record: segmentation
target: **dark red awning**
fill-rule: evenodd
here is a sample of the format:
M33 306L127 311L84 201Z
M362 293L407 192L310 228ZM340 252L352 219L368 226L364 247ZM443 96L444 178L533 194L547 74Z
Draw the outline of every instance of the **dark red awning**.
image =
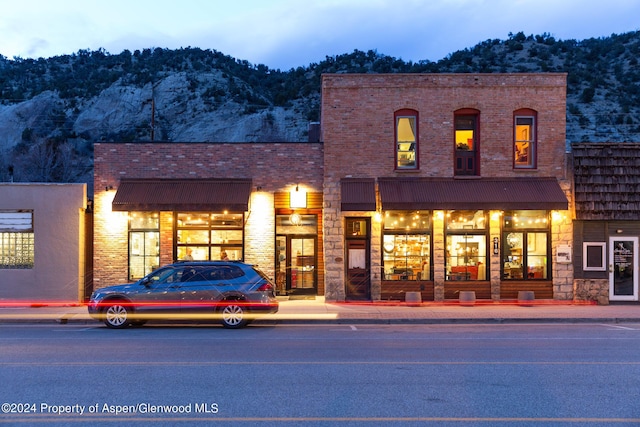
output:
M122 179L119 185L112 204L113 211L197 211L205 212L218 211L244 212L248 210L249 199L253 182L249 179Z
M461 209L504 210L567 210L569 205L565 194L555 178L488 178L478 179L428 178L379 178L378 181L382 208L386 210L457 210Z
M341 211L376 211L375 179L371 178L343 178L341 181Z

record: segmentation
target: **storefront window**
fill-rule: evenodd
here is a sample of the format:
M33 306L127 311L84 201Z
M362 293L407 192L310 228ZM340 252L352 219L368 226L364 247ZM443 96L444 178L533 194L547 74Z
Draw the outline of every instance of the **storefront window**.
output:
M487 280L487 275L487 226L486 213L481 210L457 210L446 212L446 280Z
M219 213L178 213L176 229L176 251L177 259L192 260L243 260L243 214Z
M159 214L156 212L131 212L129 216L129 279L134 280L140 279L155 269L159 266Z
M429 212L411 211L388 211L384 213L383 238L383 265L385 280L431 280L431 264L430 251L431 244L430 225L430 216Z
M549 243L549 230L550 224L548 211L533 210L531 211L508 211L504 213L503 236L503 279L529 280L534 279L549 279L548 263Z

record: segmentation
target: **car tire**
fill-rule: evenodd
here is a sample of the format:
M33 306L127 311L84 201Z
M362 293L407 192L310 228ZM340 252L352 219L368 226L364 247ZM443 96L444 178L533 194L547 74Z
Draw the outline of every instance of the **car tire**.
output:
M221 317L221 322L224 327L230 329L236 329L244 327L248 324L247 316L247 312L245 308L240 301L233 300L225 302L220 311Z
M127 307L127 305L119 301L115 301L110 303L105 309L103 313L104 317L104 322L107 327L114 329L120 329L125 328L129 326L131 322L130 318L132 311L130 307Z

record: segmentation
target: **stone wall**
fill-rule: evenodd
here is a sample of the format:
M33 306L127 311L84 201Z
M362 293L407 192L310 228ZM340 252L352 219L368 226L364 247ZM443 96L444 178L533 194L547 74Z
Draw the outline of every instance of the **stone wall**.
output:
M573 282L573 287L574 301L581 302L592 302L594 301L601 305L609 305L609 283L608 279L575 279Z

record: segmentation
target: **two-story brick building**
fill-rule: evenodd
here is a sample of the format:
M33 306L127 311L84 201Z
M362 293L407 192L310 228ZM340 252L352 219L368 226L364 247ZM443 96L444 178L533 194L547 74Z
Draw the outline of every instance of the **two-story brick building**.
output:
M538 298L570 299L573 295L571 254L572 232L567 196L571 186L565 175L565 74L341 74L322 77L321 143L276 144L192 143L101 143L95 145L95 287L138 278L156 266L190 255L200 259L218 259L223 249L232 258L258 264L278 282L280 293L324 295L328 301L402 299L406 291L421 291L423 300L454 299L460 291L474 291L479 299L515 299L519 290L533 290Z
M565 144L566 74L368 74L364 75L324 75L322 83L322 140L324 144L324 236L332 244L325 244L326 274L326 296L328 300L402 298L406 291L421 291L424 300L455 299L460 291L474 291L479 299L516 299L519 290L533 290L538 298L572 299L572 269L570 255L563 257L572 242L572 229L567 197L571 183L566 179Z

